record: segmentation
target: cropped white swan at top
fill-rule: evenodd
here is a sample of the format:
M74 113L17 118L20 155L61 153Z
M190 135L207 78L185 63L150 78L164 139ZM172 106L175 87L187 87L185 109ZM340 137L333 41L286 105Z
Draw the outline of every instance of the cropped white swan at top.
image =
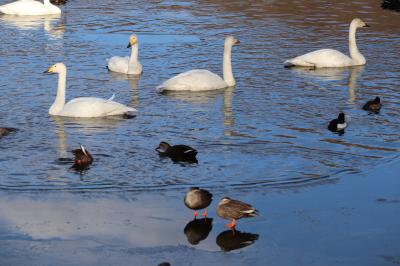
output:
M327 67L344 67L351 66L364 65L366 61L363 55L359 51L356 44L356 29L362 27L370 27L364 22L358 18L354 18L350 24L349 35L349 47L350 57L336 50L330 49L323 49L308 53L288 60L284 62L285 67L301 66L310 67L320 68Z
M0 6L0 13L8 14L13 15L44 15L61 14L61 9L58 7L50 3L50 0L44 0L42 4L40 1L28 0L20 0L11 3Z
M138 59L138 39L137 35L133 34L130 36L129 43L127 47L127 48L131 48L131 55L126 57L122 57L116 56L107 59L108 64L107 66L110 71L127 74L131 74L138 75L142 73L142 66Z
M136 112L136 109L124 105L113 101L114 95L109 99L105 99L90 97L82 97L76 98L65 104L67 68L63 63L57 63L49 68L45 73L58 73L59 77L58 82L58 86L56 98L49 110L49 115L72 117L103 117L107 116L128 114Z
M179 91L203 91L220 89L233 86L237 83L236 82L233 76L231 62L231 54L232 46L239 43L237 39L232 36L225 37L224 49L223 66L223 79L219 76L207 70L197 69L185 72L171 78L167 80L156 88L160 92L168 90Z

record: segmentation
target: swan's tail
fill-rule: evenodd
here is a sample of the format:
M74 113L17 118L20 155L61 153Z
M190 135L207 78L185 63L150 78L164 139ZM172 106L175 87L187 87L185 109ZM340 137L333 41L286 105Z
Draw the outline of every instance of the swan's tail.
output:
M286 68L290 68L295 66L295 64L293 64L290 60L286 60L284 63L284 67Z
M113 101L115 97L115 94L114 94L107 100L109 101Z
M165 89L166 88L162 85L160 85L156 87L157 94L158 93L163 93L163 92Z

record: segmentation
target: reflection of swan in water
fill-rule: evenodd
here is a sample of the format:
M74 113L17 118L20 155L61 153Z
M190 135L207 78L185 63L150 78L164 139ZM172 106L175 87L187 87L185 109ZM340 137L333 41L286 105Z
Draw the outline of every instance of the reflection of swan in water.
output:
M230 251L243 248L247 246L252 245L257 239L258 241L259 235L257 234L247 233L234 230L226 230L218 235L216 239L216 242L219 247L224 251Z
M138 86L140 75L128 75L120 73L118 73L110 71L109 74L115 79L120 81L121 80L128 80L130 86L131 92L131 99L128 104L128 106L130 106L136 109L140 108L139 107L139 103Z
M211 218L204 218L200 219L195 219L191 221L185 226L184 231L185 234L189 243L193 245L197 245L201 241L207 238L209 234L212 229L212 223L213 219Z
M60 19L60 15L54 15L32 16L20 16L8 15L0 16L0 21L5 25L17 28L20 30L38 30L42 28L48 33L50 37L55 38L59 38L63 37L64 31L65 31L63 23L55 24Z
M225 128L224 133L225 136L230 136L232 135L233 119L232 105L233 93L233 87L229 87L231 88L227 88L224 92L224 102L223 106L224 120L224 124Z
M220 90L216 90L200 92L179 91L164 91L162 95L181 100L187 102L195 103L199 104L203 103L207 103L214 100L226 90L222 89Z
M198 104L207 103L216 99L223 93L223 106L222 110L224 115L224 124L225 128L224 133L225 136L231 136L233 132L232 132L231 128L233 127L234 121L233 117L232 106L233 92L235 87L230 87L220 90L209 91L199 92L177 91L164 91L163 94L165 96L181 100L187 102L196 103Z
M364 68L364 66L355 66L351 68L350 73L348 80L349 99L349 103L354 103L356 100L356 96L355 92L356 88L356 83L359 75L363 72Z
M121 122L126 120L125 118L118 116L101 117L95 118L79 118L69 117L53 116L49 116L58 126L63 125L61 126L67 125L71 128L74 128L81 132L88 133L92 133L105 132L111 129L117 128Z
M363 72L364 66L352 66L354 67L342 68L315 68L317 69L302 67L295 67L292 69L298 76L303 77L311 77L323 81L337 81L345 79L347 76L348 80L349 100L350 103L353 103L356 99L355 91L356 85L357 80L359 75Z
M66 135L63 118L61 117L54 116L50 117L52 118L56 125L56 131L58 138L58 143L59 157L66 157L67 153L66 148L66 142L65 144L66 139Z

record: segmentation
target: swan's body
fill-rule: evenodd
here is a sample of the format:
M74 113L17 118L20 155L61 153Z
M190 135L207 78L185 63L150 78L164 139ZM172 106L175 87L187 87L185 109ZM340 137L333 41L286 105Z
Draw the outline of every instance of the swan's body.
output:
M363 55L359 51L356 44L356 29L360 27L367 27L369 26L360 19L357 18L352 20L349 31L349 47L350 57L336 50L330 49L323 49L311 52L288 60L284 63L285 67L299 66L308 67L320 68L329 67L346 67L351 66L364 65L366 61Z
M42 15L61 14L61 9L54 5L50 3L50 0L46 0L42 3L38 1L30 0L21 0L14 2L0 6L0 12L5 14L16 15Z
M118 56L110 57L112 58L107 59L108 64L107 66L110 71L127 74L131 74L138 75L142 73L142 66L138 59L138 39L136 35L132 35L131 34L129 43L127 48L131 48L131 56L122 57Z
M237 83L236 82L233 76L231 64L231 51L233 45L240 42L232 36L228 36L225 40L224 50L223 69L223 78L207 70L197 69L185 72L178 75L174 77L169 79L156 88L160 92L167 90L180 91L203 91L220 89L233 86Z
M57 63L51 67L45 72L50 73L58 73L59 75L57 95L55 100L52 106L50 107L49 112L50 115L71 117L100 117L116 115L121 115L129 113L136 112L135 109L113 101L114 96L109 99L105 99L90 97L82 97L76 98L72 100L65 104L66 84L66 75L67 71L66 66L62 63Z

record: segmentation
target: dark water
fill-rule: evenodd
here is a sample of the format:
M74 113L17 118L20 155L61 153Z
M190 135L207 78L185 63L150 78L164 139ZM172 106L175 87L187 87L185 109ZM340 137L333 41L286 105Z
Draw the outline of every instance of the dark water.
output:
M112 211L99 220L106 225L108 217L115 216L114 224L124 223L125 215L118 215L118 208L126 210L132 205L157 207L160 201L170 200L160 216L170 220L170 237L156 237L150 246L157 248L174 244L183 245L178 253L187 254L183 228L171 222L176 215L185 220L188 212L176 213L182 209L181 198L186 188L195 185L205 187L220 195L234 195L264 205L266 192L275 191L290 196L293 191L301 191L307 195L309 186L323 187L326 183L349 182L355 186L361 181L358 176L367 174L381 165L392 163L399 154L400 118L399 114L400 86L399 50L400 36L400 13L381 10L378 1L355 2L285 1L71 1L64 5L62 17L26 18L0 16L1 43L0 48L0 126L17 127L19 131L0 140L0 188L4 198L12 197L12 204L46 210L51 213L58 208L50 191L62 193L65 200L58 200L63 211L87 198L96 203L82 207L84 211L93 209L101 212L102 199ZM115 92L117 101L139 109L135 119L74 119L50 117L47 112L55 97L57 77L42 74L50 65L62 61L68 66L67 100L80 96L110 97ZM195 68L205 68L222 75L223 38L231 33L242 42L233 48L233 70L237 83L236 87L209 93L177 93L166 95L156 94L155 87L170 76ZM367 64L361 67L325 70L289 70L283 68L283 60L320 48L334 48L348 54L347 42L348 25L353 17L360 17L372 27L357 32L358 47L367 59ZM47 222L39 218L31 230L22 230L28 238L58 240L97 238L100 233L96 231L80 234L73 231L85 224L108 232L104 238L117 239L125 234L129 227L118 230L118 226L104 229L85 220L65 236L61 232L67 217L55 215L60 219L53 231L37 225ZM139 34L139 57L145 71L140 78L107 73L105 59L114 55L128 55L130 51L125 48L131 33ZM161 139L176 144L187 144L197 149L199 164L182 166L160 159L154 151ZM69 151L78 147L81 142L95 156L95 163L83 174L70 170L68 165L57 162L57 158L70 156ZM326 130L327 122L336 117L343 110L351 119L343 137ZM363 103L379 95L384 106L380 114L369 114L361 109ZM144 231L164 230L162 220L152 219L148 213L139 223L156 222ZM252 263L263 265L263 241L261 236ZM250 226L263 233L266 215ZM217 257L213 263L234 263L234 259ZM18 216L18 226L34 214ZM217 251L214 240L218 232L213 232L213 246L202 249ZM141 244L129 241L137 236L131 236L124 249ZM26 192L21 200L16 196L15 191ZM137 213L130 210L126 216L137 217ZM170 242L179 230L179 240ZM394 168L384 169L390 177ZM111 257L115 258L110 246L106 245ZM169 254L169 249L161 249L161 254ZM309 264L308 260L300 260L297 264ZM97 192L77 195L73 192ZM151 263L143 259L138 265ZM118 200L106 199L114 195ZM222 230L222 221L216 218ZM78 248L73 245L69 253ZM188 255L188 263L194 263ZM87 264L94 263L89 257ZM14 238L7 235L1 239Z

